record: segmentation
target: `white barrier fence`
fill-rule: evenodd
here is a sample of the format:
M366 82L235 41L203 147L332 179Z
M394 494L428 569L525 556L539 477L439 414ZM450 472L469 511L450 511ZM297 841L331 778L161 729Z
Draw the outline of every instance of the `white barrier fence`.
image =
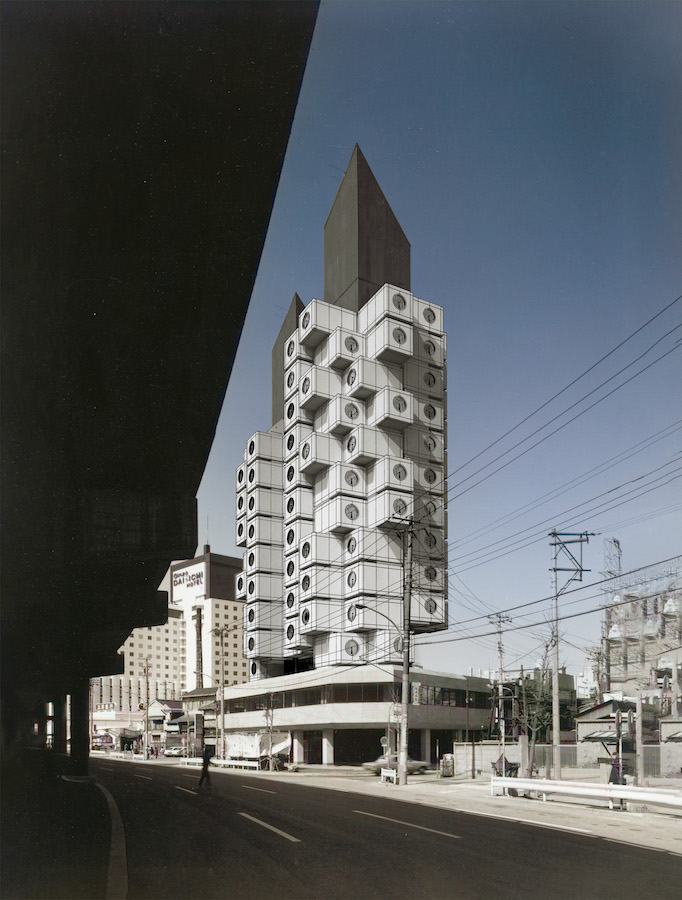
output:
M211 758L211 765L215 767L230 768L244 768L258 770L260 767L260 762L257 760L231 759ZM195 758L183 759L184 764L188 766L197 767L202 765L202 758L194 757Z
M545 802L550 795L559 794L606 800L612 809L614 802L630 801L636 804L664 806L682 810L682 791L640 787L612 784L595 785L590 783L555 781L543 779L529 779L502 777L491 778L491 796L495 796L499 788L505 795L511 787L517 792L528 792L540 795Z

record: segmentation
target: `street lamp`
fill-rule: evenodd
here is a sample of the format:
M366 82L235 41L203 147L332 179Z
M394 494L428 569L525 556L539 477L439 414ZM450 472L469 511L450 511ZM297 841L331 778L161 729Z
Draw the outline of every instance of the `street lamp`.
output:
M405 591L403 616L402 645L403 660L402 665L401 714L400 731L400 741L398 765L398 781L400 785L407 785L407 755L409 696L409 669L410 665L409 654L410 645L409 612L410 593L409 589ZM401 630L391 617L377 609L357 602L354 608L361 609L368 609L388 620L400 635ZM408 545L408 572L411 565L411 540Z

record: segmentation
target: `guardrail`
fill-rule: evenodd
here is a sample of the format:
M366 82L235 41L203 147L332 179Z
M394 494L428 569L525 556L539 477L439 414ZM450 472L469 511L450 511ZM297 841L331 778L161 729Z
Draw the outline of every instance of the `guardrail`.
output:
M516 792L528 792L540 795L545 802L549 795L558 794L605 800L609 802L609 808L613 808L613 802L629 801L635 803L669 807L682 810L682 791L657 788L638 787L629 785L605 784L597 785L590 783L567 781L555 781L544 779L528 779L504 777L491 778L491 796L495 796L499 787L506 796L508 789L513 788Z
M211 766L226 768L243 768L259 770L260 766L259 760L226 759L215 758L211 758ZM203 759L196 757L194 758L181 758L186 766L202 766Z

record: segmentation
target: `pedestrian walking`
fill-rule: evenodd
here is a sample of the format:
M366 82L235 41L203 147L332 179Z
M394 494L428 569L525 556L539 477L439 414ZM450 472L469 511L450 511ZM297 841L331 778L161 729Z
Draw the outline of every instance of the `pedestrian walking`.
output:
M211 785L209 767L212 756L212 754L208 746L205 746L203 753L203 761L199 785L200 789L203 785L205 780L209 788Z

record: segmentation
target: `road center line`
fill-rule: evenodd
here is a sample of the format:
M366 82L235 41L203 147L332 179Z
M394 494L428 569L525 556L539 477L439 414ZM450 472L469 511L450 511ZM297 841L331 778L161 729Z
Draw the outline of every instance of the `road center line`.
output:
M151 776L148 776L140 774L135 774L134 772L134 777L135 777L147 780L153 780Z
M411 823L359 810L354 810L355 813L391 822L397 824L452 838L455 839L460 839L461 836L441 831Z
M299 839L287 833L244 812L238 814L258 824L267 829L272 831L293 842L301 842Z
M246 789L275 795L277 792L270 790L263 789L242 784L240 786Z
M177 789L193 795L195 794L195 791L190 790L182 787L180 786L174 786L176 790Z

